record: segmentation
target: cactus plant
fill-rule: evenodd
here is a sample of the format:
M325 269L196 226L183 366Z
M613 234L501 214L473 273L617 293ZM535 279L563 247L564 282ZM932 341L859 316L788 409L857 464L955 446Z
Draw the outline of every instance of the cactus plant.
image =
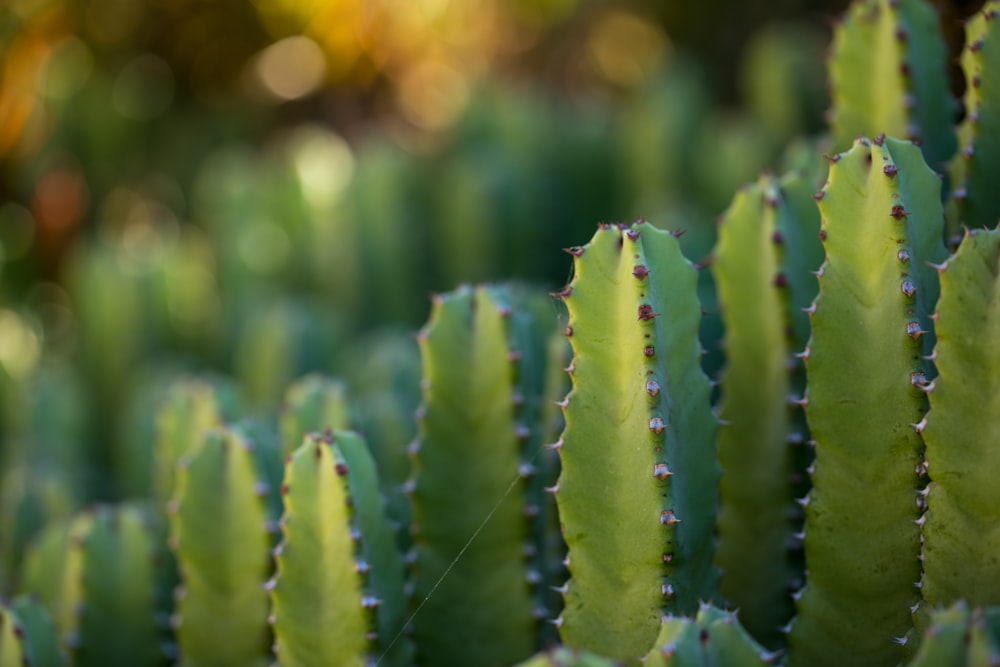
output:
M696 270L681 254L675 236L646 224L603 226L586 246L570 249L575 258L575 277L563 294L569 313L568 333L573 350L572 387L565 409L566 426L559 448L562 470L555 492L569 555L570 578L564 589L565 608L557 623L565 643L615 658L635 660L648 651L657 637L661 612L694 613L699 601L716 598L717 573L712 563L718 466L714 455L716 422L709 405L709 384L700 366L700 346L697 334L702 312L695 296Z

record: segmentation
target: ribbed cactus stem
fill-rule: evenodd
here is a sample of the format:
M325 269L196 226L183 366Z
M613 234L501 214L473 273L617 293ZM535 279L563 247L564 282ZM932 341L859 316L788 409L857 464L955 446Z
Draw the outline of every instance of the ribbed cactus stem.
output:
M937 273L927 264L944 259L939 179L925 164L917 146L881 136L872 141L861 137L849 152L836 156L819 202L827 260L821 270L819 294L812 311L812 336L805 352L808 387L805 404L816 455L812 490L806 500L805 554L809 573L791 632L789 665L896 665L903 656L901 645L892 638L904 638L912 626L911 609L919 599L919 511L916 500L922 484L923 444L912 426L924 417L930 369L922 357L929 349L930 314L938 295Z
M715 453L716 420L709 408L709 384L700 366L701 349L697 334L702 312L696 295L697 271L682 255L675 235L638 222L634 225L603 225L587 245L569 250L575 257L575 277L563 294L569 313L568 334L574 355L571 367L572 387L565 406L566 429L559 444L562 470L555 492L568 553L570 578L565 587L565 608L558 622L564 643L618 659L636 660L650 649L658 633L662 612L694 613L700 601L716 597L717 571L712 563L718 471Z

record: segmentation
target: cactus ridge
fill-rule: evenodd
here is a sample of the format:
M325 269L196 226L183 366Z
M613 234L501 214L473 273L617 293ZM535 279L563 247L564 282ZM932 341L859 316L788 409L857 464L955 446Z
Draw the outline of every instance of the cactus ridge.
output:
M936 316L937 343L934 354L938 374L929 395L930 409L925 421L918 424L926 444L927 469L930 480L924 505L927 509L923 531L923 595L934 608L963 598L971 605L1000 604L1000 585L990 559L976 556L981 553L995 553L1000 547L1000 490L993 481L1000 475L1000 428L996 417L1000 412L1000 345L995 336L979 336L979 332L1000 330L1000 230L966 234L956 254L940 267L941 295Z
M912 426L924 417L931 367L921 356L930 339L930 312L937 297L937 273L928 264L944 257L939 179L926 166L917 146L880 136L873 141L863 138L833 163L820 205L827 258L821 270L819 295L812 309L812 333L805 361L808 380L806 412L815 447L813 486L806 504L805 550L809 573L790 634L791 665L850 664L896 664L903 655L891 637L904 637L912 625L910 608L919 601L919 537L917 493L922 487L923 444Z
M652 647L664 609L678 613L693 612L700 601L716 596L717 572L711 561L718 473L714 444L716 421L709 408L709 384L700 366L701 347L697 335L702 313L696 295L697 271L682 255L675 235L641 223L633 225L603 225L585 247L574 249L575 276L563 296L569 312L568 334L573 349L572 386L565 407L566 426L559 449L562 469L555 494L568 552L570 578L565 587L565 608L558 622L564 643L620 659L636 659Z

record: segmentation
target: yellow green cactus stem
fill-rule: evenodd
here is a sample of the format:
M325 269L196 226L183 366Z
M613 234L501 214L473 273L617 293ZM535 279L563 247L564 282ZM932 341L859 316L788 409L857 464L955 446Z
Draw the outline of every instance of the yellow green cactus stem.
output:
M571 649L562 646L558 646L549 651L538 654L520 664L516 667L617 667L618 663L612 660L589 652Z
M507 326L513 310L497 300L489 287L463 288L435 297L430 321L420 336L424 373L424 398L414 456L413 503L414 538L413 559L414 604L420 607L413 624L419 663L476 667L514 663L530 656L535 648L535 621L524 548L528 540L521 448L516 419L515 358L510 355Z
M923 357L929 350L930 315L938 295L938 276L928 262L940 262L946 255L942 242L943 222L939 178L925 165L919 149L911 143L880 136L874 142L861 137L850 151L835 157L819 202L826 259L820 271L819 294L812 310L812 336L804 354L807 374L806 415L815 447L814 487L805 501L805 552L808 574L790 633L789 665L896 665L904 655L900 643L912 627L911 610L919 601L920 512L917 502L924 447L912 424L920 422L926 411L930 369Z
M790 370L798 370L802 363L793 355L804 347L808 323L801 309L815 298L816 278L809 271L818 269L823 257L819 236L819 215L806 184L796 176L780 181L766 174L755 184L742 188L722 218L713 267L726 334L727 364L722 377L718 453L723 472L720 488L719 544L715 560L722 570L721 593L739 613L742 624L758 639L774 649L783 643L782 627L791 619L792 607L788 591L794 572L788 547L794 528L788 518L793 506L793 444L800 448L804 440L800 407L788 400L802 394Z
M187 667L265 665L270 641L268 624L269 602L263 586L269 575L271 562L264 501L260 493L251 443L232 430L218 429L204 434L200 446L179 461L174 499L169 505L171 535L170 541L176 556L180 577L174 622L180 653L180 665Z
M953 230L958 230L958 223L971 227L996 227L1000 212L1000 198L996 191L996 175L1000 169L1000 19L1000 1L991 0L966 24L966 44L962 56L962 65L966 81L965 103L966 115L958 130L960 149L952 164L953 198L957 206L957 214L951 221Z
M555 494L567 548L570 579L563 588L566 607L557 621L565 644L621 660L637 660L654 645L663 612L694 614L700 601L715 599L718 574L712 562L719 471L715 448L717 422L710 409L710 385L700 366L701 349L697 334L702 312L696 295L697 271L682 255L675 235L640 222L633 225L603 225L587 245L569 250L575 257L575 276L563 295L569 314L568 335L573 349L572 388L565 405L566 426L559 447L562 468Z
M974 605L1000 604L1000 585L995 554L1000 552L1000 459L1000 328L1000 231L967 233L954 257L941 266L941 294L936 317L937 344L933 355L938 372L929 396L930 410L925 420L915 424L925 440L929 483L923 532L923 594L928 603L938 608L962 598Z
M349 432L328 432L324 435L310 434L287 461L284 483L285 513L282 520L283 541L276 549L277 574L267 585L272 600L275 649L279 666L339 665L359 667L375 660L388 667L410 664L410 646L401 635L404 614L402 557L395 551L394 536L386 518L377 485L375 467L363 439Z
M832 91L832 129L836 150L846 150L858 135L874 136L881 133L920 141L925 158L932 167L940 171L955 152L956 142L953 126L958 106L950 93L947 68L947 50L941 34L937 12L926 0L860 0L852 4L843 22L835 32L829 67Z

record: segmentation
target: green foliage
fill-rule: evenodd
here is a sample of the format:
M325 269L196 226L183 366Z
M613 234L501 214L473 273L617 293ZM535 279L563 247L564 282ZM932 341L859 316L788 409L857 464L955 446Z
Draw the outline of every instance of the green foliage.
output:
M736 614L703 604L694 618L678 617L665 617L654 647L645 658L643 664L652 667L762 667L771 663L775 656L768 653L752 639L736 618Z

